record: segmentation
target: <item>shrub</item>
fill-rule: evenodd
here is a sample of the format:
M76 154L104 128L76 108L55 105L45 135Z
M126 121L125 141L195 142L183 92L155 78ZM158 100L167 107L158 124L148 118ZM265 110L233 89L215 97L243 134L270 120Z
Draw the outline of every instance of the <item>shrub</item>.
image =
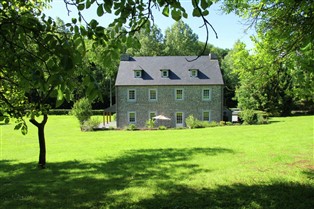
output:
M233 123L229 121L228 122L227 120L226 125L233 125Z
M92 131L96 128L98 128L98 127L101 122L98 118L90 118L90 119L84 122L81 126L81 130L84 131Z
M70 114L70 111L72 110L68 109L50 109L49 111L49 115L66 115Z
M268 123L268 119L267 114L261 111L256 111L251 109L247 109L240 112L240 117L244 122L244 124L250 124L248 125L255 124L266 124Z
M126 130L131 131L133 131L137 129L137 128L135 124L129 124L126 128Z
M209 127L209 122L207 121L199 121L199 127L197 128L204 128Z
M146 127L150 129L154 128L155 126L155 122L151 119L150 119L146 121Z
M83 98L75 102L71 111L70 114L75 116L79 121L80 125L83 125L85 121L87 121L91 118L92 114L92 108L91 104L87 98Z
M265 113L261 111L257 112L257 123L260 124L268 124L268 115Z
M167 127L162 125L157 128L160 130L167 130Z
M225 121L221 121L220 120L219 125L222 126L226 125L226 122Z
M200 121L193 116L194 115L189 115L186 119L185 121L188 128L192 129L195 128L203 128L206 126L204 126L202 121Z
M206 121L201 121L197 120L194 128L205 128L206 127L208 122Z
M251 109L248 109L244 110L239 113L239 117L242 119L244 124L250 124L248 125L255 124L257 123L257 117L255 111Z
M67 115L71 114L71 109L50 109L49 111L49 115ZM103 110L92 110L92 115L103 115Z
M215 121L210 121L212 122L207 122L207 126L205 127L217 127L218 125L219 124Z

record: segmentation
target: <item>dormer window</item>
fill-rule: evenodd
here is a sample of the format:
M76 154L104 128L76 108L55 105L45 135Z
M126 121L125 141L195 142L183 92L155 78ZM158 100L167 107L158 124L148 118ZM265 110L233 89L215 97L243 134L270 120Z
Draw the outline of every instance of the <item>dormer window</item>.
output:
M189 70L190 72L190 77L198 77L198 69L191 69Z
M137 78L141 78L142 76L142 70L134 70L134 77Z
M161 72L161 77L164 78L168 78L169 76L169 69L164 69L160 70Z

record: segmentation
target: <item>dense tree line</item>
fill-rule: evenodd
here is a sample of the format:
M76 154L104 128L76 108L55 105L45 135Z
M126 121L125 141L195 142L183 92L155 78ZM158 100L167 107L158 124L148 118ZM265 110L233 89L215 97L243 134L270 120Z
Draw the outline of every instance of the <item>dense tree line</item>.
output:
M243 109L256 109L265 111L273 115L289 115L293 109L298 108L307 109L313 111L314 73L314 2L309 0L301 1L280 0L282 1L258 1L254 2L243 0L236 3L230 0L225 0L225 9L228 11L234 11L241 16L246 17L256 29L257 35L253 39L256 47L249 51L243 43L237 42L234 47L226 57L223 64L225 71L229 72L229 78L235 91L235 98L238 102L239 107Z

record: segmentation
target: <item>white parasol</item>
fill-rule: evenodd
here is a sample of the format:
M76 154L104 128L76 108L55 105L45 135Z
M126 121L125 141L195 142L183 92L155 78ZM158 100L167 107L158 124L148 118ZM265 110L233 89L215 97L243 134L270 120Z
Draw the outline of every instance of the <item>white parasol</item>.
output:
M154 117L153 118L153 119L160 120L171 120L171 119L163 115L159 115Z

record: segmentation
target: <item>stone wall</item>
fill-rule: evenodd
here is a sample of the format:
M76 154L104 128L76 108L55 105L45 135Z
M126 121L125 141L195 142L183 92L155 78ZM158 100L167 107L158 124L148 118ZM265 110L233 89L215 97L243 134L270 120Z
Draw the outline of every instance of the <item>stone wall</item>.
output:
M128 112L136 112L136 126L140 128L145 127L145 123L149 118L149 112L156 112L158 116L161 114L172 119L169 121L158 121L156 125L165 125L171 127L176 127L176 112L183 112L183 122L185 118L192 114L201 121L202 119L203 111L210 111L211 116L210 121L218 121L222 120L222 110L223 98L222 94L223 90L223 86L127 86L129 87L121 86L116 86L117 122L117 127L123 128L129 124L128 119ZM203 89L209 89L211 90L211 97L210 101L202 101L202 93ZM128 101L128 89L136 89L136 101L134 102ZM175 89L184 89L184 100L175 100ZM149 89L157 89L157 101L149 101ZM185 121L183 125L185 126Z

